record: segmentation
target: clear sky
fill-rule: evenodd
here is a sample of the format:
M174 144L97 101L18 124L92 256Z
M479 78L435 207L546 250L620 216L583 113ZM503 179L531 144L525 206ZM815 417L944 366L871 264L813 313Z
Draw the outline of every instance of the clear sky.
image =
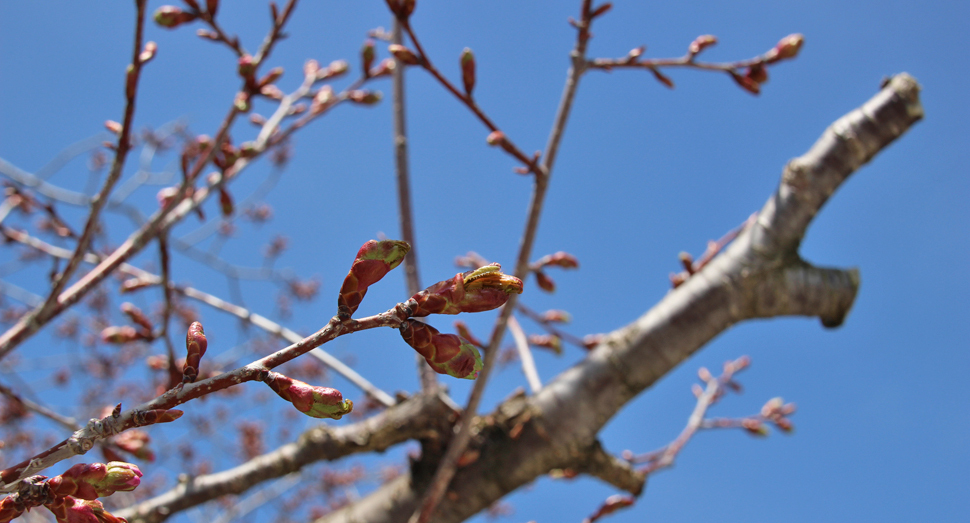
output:
M746 392L729 396L710 412L715 416L750 415L774 395L797 403L796 434L757 440L738 432L703 432L683 451L674 468L653 476L637 504L609 521L959 521L970 512L970 411L965 400L970 363L968 163L968 4L964 2L620 2L594 26L590 57L617 57L642 44L648 57L680 56L695 36L714 33L721 42L701 55L708 60L737 60L760 54L788 33L804 33L806 42L798 59L774 67L760 97L750 96L721 74L671 70L676 89L668 90L643 71L591 72L583 79L553 177L535 256L563 250L579 257L580 271L553 273L559 288L550 296L528 283L523 302L536 309L563 308L574 315L570 333L609 332L637 318L666 293L681 250L700 255L706 244L744 221L774 190L786 161L805 152L828 124L876 94L881 78L906 70L921 82L925 119L851 178L815 219L800 252L811 263L861 269L862 287L845 325L833 331L805 318L749 322L728 331L622 410L601 435L607 450L645 452L665 444L679 432L691 410L696 369L748 354L754 365L738 377ZM387 100L375 108L343 107L296 135L294 158L264 201L274 207L274 220L260 228L248 227L220 250L223 258L247 267L262 264L261 246L279 232L289 237L290 247L276 265L322 281L320 299L297 306L285 325L309 333L333 315L333 298L359 244L380 234L398 237L391 144L389 82L382 81ZM133 3L61 2L4 2L0 14L0 157L33 173L70 145L100 132L105 119L121 120L124 68L130 56ZM470 250L511 266L518 246L531 182L513 172L511 158L485 144L486 129L424 73L413 69L406 75L420 274L426 285L454 274L453 258ZM502 129L527 151L543 148L560 94L575 33L565 20L577 15L580 1L458 2L420 0L412 22L430 56L456 82L461 49L473 48L478 65L477 100ZM157 128L182 118L195 133L214 134L239 85L230 52L194 36L195 25L169 32L150 24L145 37L158 43L159 53L144 73L136 125ZM390 23L383 1L364 2L304 1L268 65L286 67L281 89L296 88L304 59L346 59L357 69L359 48L368 30ZM515 513L498 521L578 522L615 490L596 480L540 480L508 498ZM387 391L416 389L412 352L390 331L370 331L326 346ZM267 29L269 14L263 1L223 1L221 23L253 50ZM178 255L173 278L223 297L235 292L225 277L203 264ZM213 354L225 352L240 339L237 324L216 311L201 309ZM377 312L404 298L402 274L392 274L368 295L361 312ZM256 311L277 318L274 284L243 281L242 300ZM490 383L485 402L489 408L526 381L512 364ZM535 354L544 383L584 356L570 346L563 356ZM51 181L82 191L88 179L84 154L54 175ZM3 275L4 281L41 293L47 265ZM231 190L242 201L271 173L265 162L253 167ZM18 349L23 360L77 350L39 339ZM131 225L114 213L110 241L120 243ZM484 337L495 314L485 313L465 320ZM232 132L237 143L254 138L255 128L243 121ZM153 206L155 187L134 194L133 201ZM449 379L455 398L464 403L469 386ZM174 230L181 237L200 227L192 217ZM185 438L192 426L173 424L171 438ZM170 155L153 166L160 172L176 166ZM359 397L349 384L334 381L351 398ZM254 110L267 115L271 106L261 101ZM5 247L0 262L16 255ZM133 155L127 175L137 171ZM215 201L205 211L217 216Z

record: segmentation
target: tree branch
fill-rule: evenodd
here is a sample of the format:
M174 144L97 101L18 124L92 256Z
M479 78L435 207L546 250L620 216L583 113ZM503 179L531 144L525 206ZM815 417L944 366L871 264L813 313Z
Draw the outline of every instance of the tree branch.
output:
M353 424L336 427L321 424L306 431L295 441L229 470L197 477L181 484L169 491L132 507L115 512L116 516L128 518L129 522L158 523L175 513L228 494L239 494L257 484L295 472L312 463L323 460L331 461L356 453L379 452L410 439L446 437L455 413L443 391L415 396L365 420Z
M456 522L464 520L519 487L556 468L567 468L595 442L598 432L620 408L730 326L749 318L791 314L820 316L826 325L837 325L845 315L859 281L856 272L811 268L799 259L796 249L811 220L844 179L923 117L915 79L903 73L886 84L883 90L860 108L833 123L807 154L789 163L778 190L769 199L753 225L746 228L729 248L634 322L611 333L581 362L558 376L533 397L518 401L518 414L479 428L475 446L480 458L457 471L432 520L436 522ZM365 521L372 523L403 521L415 508L429 478L414 469L411 474L384 486L357 503L318 520L322 523ZM499 406L497 413L509 409L511 399Z

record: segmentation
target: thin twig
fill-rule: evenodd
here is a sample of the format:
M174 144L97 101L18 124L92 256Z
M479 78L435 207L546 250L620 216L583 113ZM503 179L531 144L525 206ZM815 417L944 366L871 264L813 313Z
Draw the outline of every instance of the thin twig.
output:
M193 287L179 286L169 282L172 291L201 302L237 317L291 343L296 343L303 340L303 336L261 315L254 313L243 307L233 304ZM321 349L314 349L309 353L369 395L373 397L386 406L391 406L397 403L392 396L374 385L338 359ZM65 258L71 255L69 250L51 245L26 233L5 227L0 227L0 232L4 237L32 247L54 257ZM132 265L125 263L119 266L118 270L151 285L161 285L161 277ZM85 261L92 264L98 264L102 258L89 252L85 257Z
M537 393L542 387L526 335L519 323L514 315L509 317L508 326L514 340L522 366L522 369L532 392Z
M23 405L27 409L51 420L67 428L72 431L78 430L80 426L74 418L62 415L42 405L25 398L17 394L7 386L0 384L0 393Z
M414 295L422 289L418 267L417 246L414 230L414 217L412 209L408 159L408 143L406 122L405 82L404 84L405 64L395 57L395 67L392 75L394 146L399 213L399 219L401 226L401 239L411 245L411 249L403 261L408 295ZM415 355L422 390L427 392L432 390L438 386L437 376L420 354ZM395 18L393 25L392 42L400 45L404 41L400 22Z
M529 273L529 262L550 176L564 129L569 117L579 80L585 70L585 55L591 20L591 0L583 0L576 44L571 54L573 66L568 71L563 94L557 112L541 166L533 170L535 174L535 184L529 207L528 216L517 259L515 275L521 279ZM518 295L513 294L503 308L495 324L485 357L484 367L474 385L463 415L459 421L458 432L442 458L420 505L410 519L408 523L427 523L442 497L456 470L459 457L464 453L470 439L472 422L475 416L489 376L497 358L498 348L504 335L508 320L514 310Z

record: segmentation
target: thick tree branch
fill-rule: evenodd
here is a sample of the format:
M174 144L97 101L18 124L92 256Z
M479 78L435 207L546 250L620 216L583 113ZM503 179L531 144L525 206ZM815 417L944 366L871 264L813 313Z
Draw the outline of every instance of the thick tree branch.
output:
M455 414L450 402L441 391L413 397L370 418L350 425L338 426L320 425L306 431L295 441L229 470L197 477L181 484L171 490L135 506L114 513L118 516L128 518L129 522L157 523L177 512L228 494L239 494L260 483L287 475L315 462L323 460L332 461L355 453L380 452L392 446L411 439L440 437L447 434Z
M473 445L480 455L477 461L458 470L434 517L434 522L456 522L464 520L519 487L556 468L570 468L595 443L598 432L620 408L726 329L744 319L791 314L819 316L828 327L841 323L858 287L858 272L812 268L799 259L797 248L812 218L843 181L922 117L916 81L904 73L887 83L882 91L861 107L835 122L807 154L789 163L779 188L756 218L724 252L634 322L610 334L582 362L559 375L532 398L510 400L501 405L493 424L480 423ZM418 470L381 488L359 502L319 520L329 522L365 521L371 523L404 521L413 510L429 479Z

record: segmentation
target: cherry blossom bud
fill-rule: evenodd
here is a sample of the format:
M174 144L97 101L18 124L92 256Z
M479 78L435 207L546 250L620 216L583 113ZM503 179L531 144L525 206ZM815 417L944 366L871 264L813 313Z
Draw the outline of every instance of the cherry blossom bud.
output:
M385 58L375 67L370 70L369 77L379 77L391 75L396 68L396 61L392 58Z
M482 359L477 348L469 342L457 335L451 334L441 334L438 330L431 326L412 319L408 319L400 325L400 330L403 340L423 356L432 369L441 374L447 374L457 378L475 379L483 366Z
M219 192L219 199L220 207L223 217L228 217L232 215L234 209L233 202L232 198L230 194L224 187L220 187Z
M206 0L207 12L213 17L215 17L219 6L219 0Z
M239 75L244 78L249 78L253 76L256 70L256 64L252 55L245 54L238 59L237 70Z
M382 94L378 91L354 90L348 93L348 99L352 102L364 105L373 105L378 103L382 98Z
M698 376L701 381L707 382L712 381L713 377L709 370L705 367L700 367L698 370Z
M464 312L480 312L494 309L505 304L510 294L521 294L523 289L522 281L515 277L501 273L501 266L495 263L468 272L457 274L453 278L439 282L412 296L408 303L413 309L412 317L422 317L431 314L458 314Z
M595 521L605 516L613 513L620 509L628 507L634 504L635 500L632 496L617 494L608 497L595 513L588 517L586 521L591 522Z
M503 132L497 130L492 132L487 136L486 141L489 145L494 146L498 146L507 143L507 139Z
M800 49L804 42L804 36L801 34L791 34L781 39L775 47L766 54L766 63L774 63L781 60L793 58L799 53Z
M333 88L329 85L323 85L316 93L313 98L310 109L313 114L318 114L326 109L333 104L336 99L334 93Z
M532 272L534 272L537 282L538 286L543 290L550 293L554 293L556 288L554 280L549 277L542 271L537 270Z
M542 316L542 320L546 322L555 323L560 323L565 324L571 322L571 315L567 311L559 310L547 310Z
M730 72L731 76L737 84L747 91L755 95L760 94L760 86L757 82L746 76L740 75L732 71Z
M21 502L13 497L7 496L0 501L0 521L7 522L19 517L26 510L26 506Z
M688 52L692 57L705 49L716 44L718 40L714 35L700 35L689 46Z
M335 60L327 67L317 72L317 80L321 80L340 76L346 73L349 69L349 64L343 60Z
M121 123L111 120L107 120L104 124L105 128L110 132L118 136L122 131L123 128Z
M135 323L144 329L149 334L153 331L153 324L138 307L129 302L125 302L120 307L121 311L125 314Z
M150 41L145 44L143 51L139 55L139 61L143 64L148 62L153 59L157 51L157 43L153 41Z
M474 56L470 48L465 47L460 58L460 63L462 72L462 76L465 92L470 97L476 82L476 64Z
M358 252L350 270L342 285L338 299L338 315L348 319L357 309L369 286L377 282L401 263L411 247L406 241L388 240L380 241L370 240L363 245Z
M370 39L367 39L362 47L361 52L362 71L363 71L365 75L369 72L375 58L375 52L374 41Z
M60 475L52 479L49 483L53 483L57 478L62 480L56 485L52 484L56 495L68 495L90 500L111 495L118 491L133 491L140 483L140 479L143 474L136 465L124 462L113 461L106 464L99 463L75 465Z
M395 44L388 45L388 51L396 58L406 65L417 65L419 61L418 57L409 49L403 45Z
M180 8L172 6L162 6L155 11L153 17L157 25L170 29L173 29L183 24L195 20L196 15L192 13L183 11Z
M533 346L540 348L549 349L553 351L556 355L561 355L563 351L561 338L557 336L549 334L543 335L530 335L528 338L528 343Z
M353 403L350 399L344 400L340 392L331 388L319 386L312 386L306 383L269 370L262 379L275 392L282 398L293 404L300 412L315 418L324 418L339 419L353 410Z
M155 458L153 451L149 448L150 438L148 434L142 430L138 429L129 429L113 438L113 443L122 450L129 453L138 458L146 461L153 462Z
M765 68L762 64L758 63L751 66L746 69L745 77L749 78L754 81L760 84L767 82L768 78L767 70Z
M189 327L187 331L186 342L187 355L183 367L183 382L191 383L197 379L200 362L207 349L207 341L201 322L195 321Z
M117 517L106 511L100 501L80 499L70 496L63 496L43 505L54 514L57 523L125 523L125 519Z
M264 86L272 84L276 82L283 75L284 71L284 67L273 67L259 82L259 86Z
M593 9L589 16L591 19L596 18L604 14L609 11L612 7L612 3L607 2Z
M777 415L784 404L782 397L776 397L769 400L761 409L761 416L768 418Z
M544 256L538 260L533 265L534 267L557 266L563 268L571 269L578 268L579 264L578 260L575 256L565 252L560 251L553 254Z
M673 82L670 78L663 74L657 69L651 68L650 70L657 80L663 84L667 87L673 89L675 86Z
M244 113L248 112L251 108L250 97L246 92L238 92L234 100L234 105L237 110Z
M151 281L138 278L131 278L124 281L121 288L120 292L124 293L131 292L151 285L154 283Z
M742 428L752 435L764 437L769 435L768 428L759 420L751 418L746 418L741 421Z
M309 79L315 80L319 71L320 71L321 67L318 61L314 59L308 59L305 63L303 68L304 76Z
M136 329L130 326L112 326L104 328L100 335L103 342L115 344L122 344L131 342L136 340L143 339L142 335L136 331Z

